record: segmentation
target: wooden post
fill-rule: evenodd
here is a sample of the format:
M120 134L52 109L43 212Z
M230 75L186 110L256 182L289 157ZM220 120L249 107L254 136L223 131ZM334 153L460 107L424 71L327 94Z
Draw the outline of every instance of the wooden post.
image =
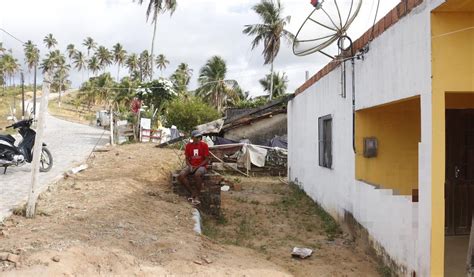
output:
M110 114L109 118L110 124L109 123L110 127L110 143L112 147L114 144L114 122L113 118L114 120L113 113L113 107L111 104L110 109Z
M28 200L27 204L26 215L29 219L35 216L36 201L38 196L36 190L37 186L38 188L40 162L42 149L44 128L45 126L46 115L48 107L48 100L50 89L50 72L45 72L42 89L42 94L38 119L34 149L33 150L32 171L31 186L29 192Z
M26 118L25 117L25 98L24 81L24 75L22 71L21 73L21 84L22 100L22 119Z

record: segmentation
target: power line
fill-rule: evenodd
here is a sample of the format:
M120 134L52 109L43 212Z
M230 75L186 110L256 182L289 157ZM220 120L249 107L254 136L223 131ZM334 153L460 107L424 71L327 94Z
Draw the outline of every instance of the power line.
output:
M2 28L0 28L0 32L1 31L5 33L9 36L16 40L17 41L23 44L24 44L24 42L13 35L4 29Z

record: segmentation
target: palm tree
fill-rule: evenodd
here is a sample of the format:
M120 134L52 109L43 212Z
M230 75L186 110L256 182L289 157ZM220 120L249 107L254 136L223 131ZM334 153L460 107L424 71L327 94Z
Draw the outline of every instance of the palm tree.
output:
M188 92L187 86L189 85L190 80L192 76L193 70L189 68L189 65L185 63L181 63L176 70L171 76L170 78L174 85L174 89L176 90L178 94L182 95Z
M43 40L43 41L48 49L49 50L51 50L51 48L54 48L58 43L56 39L54 38L53 34L49 33Z
M88 60L88 64L87 67L91 72L92 70L93 75L96 76L98 71L101 69L100 63L97 57L95 55Z
M36 67L38 64L40 56L40 54L39 50L35 44L30 40L29 40L25 43L24 44L25 62L30 73L33 68L35 68L35 79L34 81L36 86Z
M279 74L278 72L274 74L273 83L273 97L278 97L285 94L287 89L288 79L285 73L283 73L280 77L280 72ZM270 84L271 80L272 79L270 73L263 78L258 82L263 86L264 90L264 91L269 93L271 88Z
M145 50L140 54L139 58L139 62L140 78L141 82L142 81L148 78L149 76L151 81L152 77L152 73L151 62L152 58L147 50Z
M113 55L112 54L106 47L102 46L100 46L95 54L95 55L97 58L100 66L104 71L105 72L106 67L112 64Z
M0 54L4 54L6 50L3 46L3 44L4 43L0 42Z
M82 82L84 82L83 69L86 68L87 68L87 60L83 53L80 51L76 51L76 52L73 57L73 64L75 69L81 72L82 72Z
M264 57L264 64L271 64L271 69L270 71L271 79L273 79L273 73L274 61L279 52L282 37L290 43L293 41L295 36L284 28L290 23L291 16L282 17L283 7L280 2L280 0L260 0L262 1L251 8L260 16L262 23L251 25L245 25L243 33L254 37L252 44L252 49L255 49L262 41L264 45L264 49L262 53ZM273 81L270 81L270 101L273 96Z
M167 65L170 63L163 54L159 54L156 59L157 69L159 69L161 72L161 76L163 76L163 70L167 68Z
M72 59L75 54L77 50L75 49L75 45L73 44L69 44L68 46L67 44L67 49L68 57L71 61Z
M87 58L91 57L90 56L90 51L95 49L97 45L93 38L89 37L87 37L84 41L82 45L86 47L87 51Z
M171 16L174 13L177 7L177 0L150 0L147 9L146 15L148 21L152 15L152 23L154 24L154 28L150 55L151 57L150 63L151 75L150 81L153 77L153 65L154 49L154 45L156 34L158 17L159 13L164 13L169 11ZM133 0L138 2L138 4L142 5L144 1L142 0Z
M55 69L59 66L66 63L66 61L64 56L59 50L56 50L49 52L43 60L40 67L42 69L44 74L46 71L50 71L54 73Z
M201 68L199 78L198 80L200 85L197 91L197 94L215 106L220 113L223 109L224 103L230 98L238 98L237 90L238 88L238 83L234 80L227 80L226 77L227 70L226 63L220 56L215 56L208 60L205 66Z
M59 92L58 99L58 105L60 108L61 104L62 85L70 75L67 74L70 66L66 64L66 59L64 55L58 50L54 50L47 54L46 58L43 61L40 67L43 69L43 73L49 71L53 77L53 82L51 85L54 87L59 87L58 92ZM63 72L68 71L65 73Z
M119 43L118 43L113 46L113 59L114 61L117 65L117 82L119 82L120 76L120 69L125 61L126 60L127 52L127 51L123 49L123 46Z
M29 73L34 68L33 92L33 99L36 99L37 81L37 68L39 61L40 56L40 52L36 45L30 40L28 40L24 45L25 56L25 60ZM36 115L36 101L33 101L33 115Z
M3 83L4 87L4 93L5 91L6 82L5 78L10 81L10 86L13 86L14 76L18 70L19 70L20 66L17 61L18 60L13 57L10 50L9 53L3 54L1 58L1 64L2 74L4 81ZM13 115L16 116L16 93L13 93Z
M132 77L139 69L139 58L137 54L133 53L132 52L127 58L125 62L127 67L128 68L130 77Z

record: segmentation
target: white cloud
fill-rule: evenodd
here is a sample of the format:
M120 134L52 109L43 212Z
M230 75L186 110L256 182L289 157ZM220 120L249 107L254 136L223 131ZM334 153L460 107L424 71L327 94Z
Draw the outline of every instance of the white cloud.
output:
M164 53L171 62L168 69L164 72L165 76L170 75L180 62L187 62L194 70L193 87L200 68L212 55L221 55L228 63L228 77L236 80L253 95L258 95L263 93L257 81L269 72L269 66L263 66L262 47L251 50L251 38L242 34L243 25L260 22L258 16L250 9L259 0L178 0L178 9L171 18L167 13L159 18L158 31L155 54ZM7 30L22 40L32 40L41 47L42 55L47 52L42 44L43 36L52 32L59 42L59 48L64 50L67 44L72 43L80 48L84 37L92 36L99 44L110 48L117 42L123 43L128 52L140 52L151 47L152 26L145 21L145 6L139 6L131 0L83 0L79 1L65 0L16 0L3 2L0 14L0 27ZM285 45L281 46L281 51L275 63L275 71L286 71L290 79L289 90L292 91L304 82L305 70L313 74L330 60L321 55L297 57L292 54L291 46ZM285 15L292 15L292 22L288 28L295 33L312 9L308 0L282 0L285 10ZM6 48L11 48L19 61L23 61L22 45L0 32L0 39ZM383 15L400 0L382 0L380 15ZM72 77L75 85L79 84L82 75L74 73ZM363 3L372 7L376 0L370 0ZM354 27L359 29L364 28L363 23ZM365 20L366 26L371 21Z

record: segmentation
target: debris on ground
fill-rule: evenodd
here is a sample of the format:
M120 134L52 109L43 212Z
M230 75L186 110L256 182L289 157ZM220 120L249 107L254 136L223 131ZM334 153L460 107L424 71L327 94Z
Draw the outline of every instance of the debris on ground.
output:
M303 259L305 259L311 256L313 252L313 250L308 248L304 248L294 247L291 254L293 257L297 257Z

